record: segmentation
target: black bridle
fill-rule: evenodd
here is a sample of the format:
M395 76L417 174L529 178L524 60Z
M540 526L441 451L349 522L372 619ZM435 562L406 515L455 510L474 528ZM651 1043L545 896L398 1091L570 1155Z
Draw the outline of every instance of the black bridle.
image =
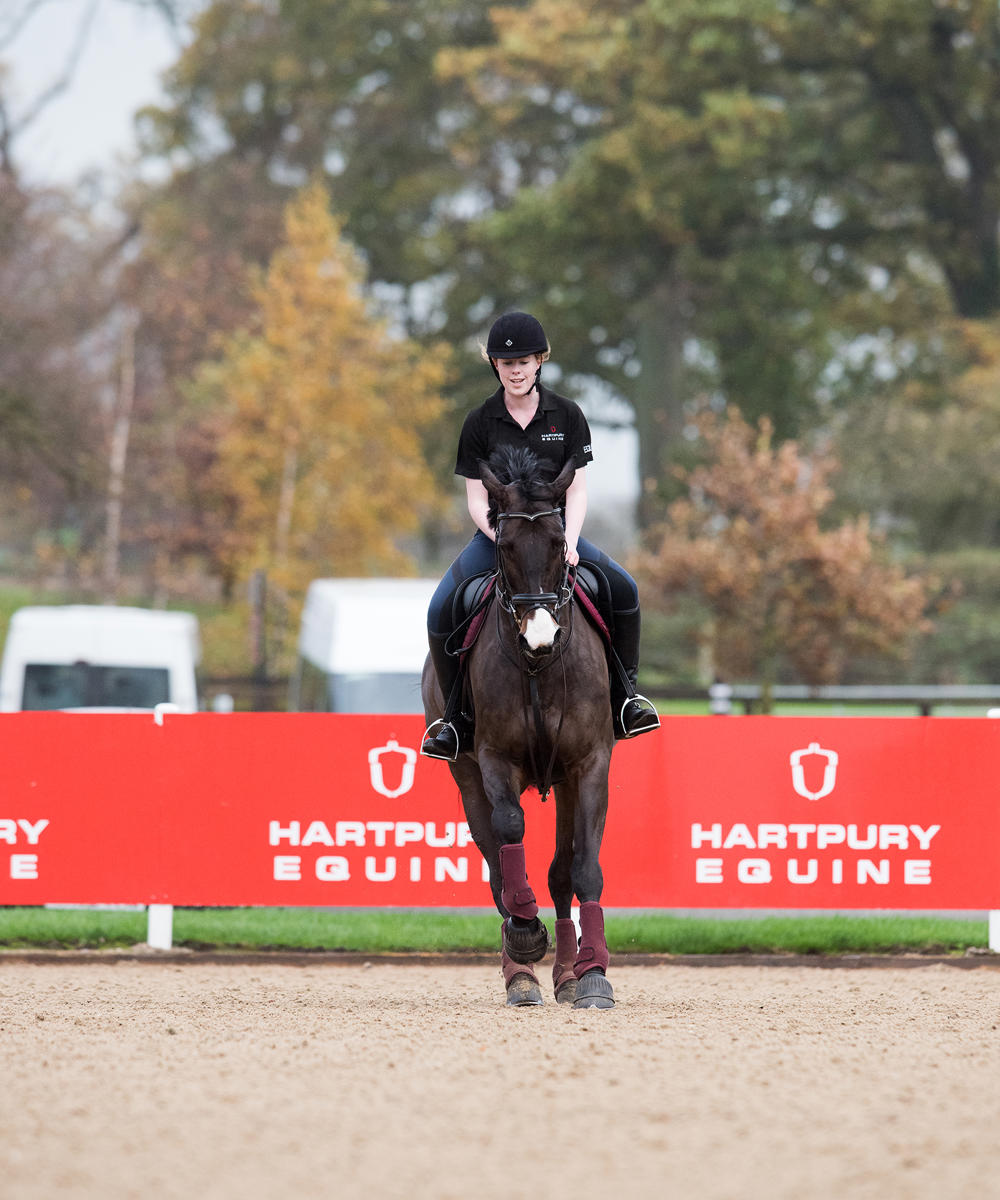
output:
M512 593L506 574L501 553L502 525L505 520L521 519L533 522L543 517L556 516L562 518L561 509L555 508L534 513L514 512L499 513L496 518L497 581L496 592L499 605L517 620L519 619L517 610L519 606L529 612L539 609L546 610L557 624L559 611L567 604L572 595L572 585L569 578L569 566L564 557L562 579L557 592L523 593Z

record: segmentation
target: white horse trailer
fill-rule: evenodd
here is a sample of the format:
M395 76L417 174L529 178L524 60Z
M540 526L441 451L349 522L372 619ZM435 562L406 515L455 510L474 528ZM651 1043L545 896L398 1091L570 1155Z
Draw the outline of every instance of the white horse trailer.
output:
M421 713L420 678L428 647L426 624L427 609L438 581L414 578L348 578L316 580L310 584L304 606L299 637L297 665L292 680L289 706L292 711L370 713Z
M0 666L0 711L50 710L145 711L166 703L183 712L198 711L196 670L201 651L197 618L191 613L158 611L122 606L29 606L16 611L11 618Z

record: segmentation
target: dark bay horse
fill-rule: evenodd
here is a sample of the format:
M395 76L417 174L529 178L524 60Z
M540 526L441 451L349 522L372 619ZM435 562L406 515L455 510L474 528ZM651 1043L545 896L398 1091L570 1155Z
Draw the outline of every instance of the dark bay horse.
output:
M490 521L497 534L497 568L493 604L467 657L467 684L475 716L474 747L449 765L460 790L471 834L489 867L492 895L503 920L501 957L508 1005L540 1004L543 996L532 966L544 956L550 941L525 870L523 792L535 786L544 796L552 782L556 799L556 842L547 884L556 912L553 980L557 1001L580 1007L613 1007L613 990L606 976L608 956L601 905L603 878L599 857L608 803L608 773L614 742L607 661L601 637L576 606L565 558L564 530L559 506L576 472L571 462L553 482L545 482L533 453L506 448L498 452L480 472L490 498ZM423 672L423 699L428 725L442 715L444 701L429 657ZM580 905L580 945L570 910L575 893Z

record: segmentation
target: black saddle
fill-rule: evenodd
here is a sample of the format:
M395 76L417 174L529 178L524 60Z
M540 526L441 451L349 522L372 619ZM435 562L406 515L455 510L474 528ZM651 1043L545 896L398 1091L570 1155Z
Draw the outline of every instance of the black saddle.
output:
M613 637L614 630L612 596L610 584L605 573L593 563L581 561L575 569L577 582L604 622L609 635Z
M455 591L453 599L452 628L457 629L475 612L484 599L488 589L495 576L494 572L490 571L471 576L462 582Z

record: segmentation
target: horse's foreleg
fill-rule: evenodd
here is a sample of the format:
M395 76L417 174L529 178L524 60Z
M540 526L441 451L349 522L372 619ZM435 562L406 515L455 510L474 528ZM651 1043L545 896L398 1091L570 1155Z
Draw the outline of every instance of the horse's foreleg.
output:
M502 901L509 914L513 917L523 921L531 921L537 917L538 905L532 888L527 878L524 843L519 842L499 846L499 855L502 885Z
M506 921L502 927L501 967L507 998L507 1005L514 1007L537 1006L543 1003L540 984L531 965L518 963L509 956L506 949Z
M515 963L528 964L536 962L544 956L549 944L548 930L538 917L538 907L535 896L527 877L523 842L501 845L499 850L500 872L502 884L501 896L504 907L510 915L504 924L504 951Z
M543 957L549 945L548 931L538 917L538 905L527 875L523 841L524 829L524 815L519 798L502 766L495 765L491 771L487 755L480 749L479 758L485 790L492 804L491 826L499 845L498 849L501 910L507 917L504 926L504 951L515 963L530 964Z
M605 938L603 912L598 901L590 901L581 904L580 915L581 934L579 949L572 969L577 980L574 1008L611 1008L615 1005L613 988L605 973L609 962L609 955Z
M570 918L573 895L572 873L573 853L573 835L576 799L576 790L561 783L556 789L556 817L555 852L548 873L548 888L556 911L555 934L555 952L552 975L555 997L559 1003L573 1003L576 997L577 983L574 967L577 951L577 936L575 922Z
M608 804L607 763L597 769L593 769L581 778L576 813L572 875L574 890L580 902L580 942L573 965L573 971L578 983L574 1007L610 1008L614 1005L613 990L605 975L610 960L605 934L603 912L600 902L603 889L603 874L599 859Z
M501 897L504 908L509 915L519 921L530 922L537 918L538 906L532 887L528 881L523 840L524 828L524 814L518 798L505 786L500 797L493 801L491 825L499 845L499 859L501 883Z
M576 790L567 784L559 784L556 789L556 822L554 855L548 871L548 889L554 905L557 919L570 919L573 895L573 884L572 873L574 849L574 831Z
M574 973L578 979L588 972L598 969L604 974L609 964L609 953L605 935L603 911L599 902L590 901L580 904L580 942L573 966Z
M464 810L470 833L489 870L490 885L496 907L502 918L508 915L502 901L500 880L501 876L499 855L500 843L492 826L492 807L485 791L480 771L475 762L461 755L458 761L450 765L451 772L461 792Z
M573 852L571 872L572 889L582 907L591 902L599 902L603 891L603 874L599 858L608 806L608 760L602 757L594 762L574 782L575 797L573 831Z
M577 993L577 978L574 970L578 946L575 922L570 918L557 918L555 925L555 954L552 969L553 989L556 1000L560 1003L574 1003Z

